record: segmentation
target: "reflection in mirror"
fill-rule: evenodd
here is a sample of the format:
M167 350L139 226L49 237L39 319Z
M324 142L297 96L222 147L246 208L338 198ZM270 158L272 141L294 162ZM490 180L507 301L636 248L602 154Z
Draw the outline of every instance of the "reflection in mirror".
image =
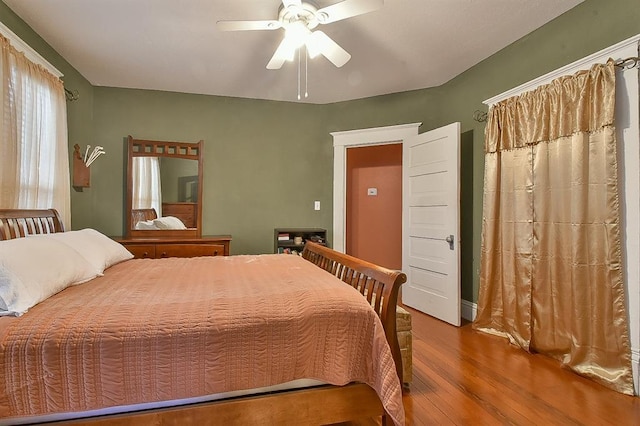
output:
M125 233L127 237L137 237L159 235L167 235L185 237L201 235L202 208L201 204L202 188L202 141L196 143L153 141L134 139L129 135L128 140L127 200Z
M161 204L162 202L162 192L160 166L160 162L158 157L134 157L132 160L132 209L136 210L143 209L154 209L157 216L162 216Z
M193 203L197 202L198 165L197 161L186 159L165 157L160 159L160 169L162 192L162 201L171 203L182 202L189 202Z
M180 229L196 227L195 220L195 206L198 201L198 162L190 159L163 157L133 157L132 162L132 223L133 229L139 230L144 229L149 230L158 229L158 222L152 223L154 219L167 216L179 218L181 223L171 219L160 222L161 227L164 222L166 226L175 225L172 227L159 229Z

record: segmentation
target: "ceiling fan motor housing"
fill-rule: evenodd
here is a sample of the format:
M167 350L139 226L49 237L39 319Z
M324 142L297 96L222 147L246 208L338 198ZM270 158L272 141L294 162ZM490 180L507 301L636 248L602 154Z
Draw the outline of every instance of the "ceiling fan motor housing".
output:
M302 23L310 30L315 28L327 18L327 14L322 12L318 14L318 9L314 4L307 2L303 2L299 5L292 4L286 7L282 5L279 11L279 15L278 19L285 29L292 24L299 22Z
M266 69L280 69L286 60L292 60L298 48L306 46L310 58L321 54L337 67L341 67L349 61L352 56L322 31L313 31L318 25L331 23L373 11L383 7L384 0L343 0L328 6L318 9L317 5L310 1L292 0L282 0L277 20L239 21L217 21L218 28L223 31L270 30L284 29L286 33L268 64Z

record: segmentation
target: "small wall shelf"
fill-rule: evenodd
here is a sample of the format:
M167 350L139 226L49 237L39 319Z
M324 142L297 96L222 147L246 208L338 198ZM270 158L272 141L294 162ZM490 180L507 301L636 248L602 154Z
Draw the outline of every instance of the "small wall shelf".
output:
M77 144L74 146L73 161L73 167L72 184L75 189L80 191L84 188L90 187L90 168L86 166L81 153L80 152L80 148Z
M304 245L308 240L320 243L321 244L326 245L326 229L318 228L274 228L274 253L299 254L303 251Z

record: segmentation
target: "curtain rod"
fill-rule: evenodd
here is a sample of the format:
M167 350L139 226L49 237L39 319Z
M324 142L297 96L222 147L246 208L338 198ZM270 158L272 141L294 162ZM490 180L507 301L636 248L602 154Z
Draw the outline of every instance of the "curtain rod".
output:
M630 57L628 58L619 60L614 63L615 66L624 69L631 69L637 67L640 63L640 57Z
M67 101L74 101L79 99L79 94L77 90L73 91L70 90L66 88L64 88L65 96Z
M640 57L629 57L621 60L615 61L614 66L623 69L631 69L640 66ZM481 122L487 122L487 113L479 110L475 110L473 114L474 121Z
M475 110L473 114L473 119L478 122L486 122L488 117L488 113L480 110Z

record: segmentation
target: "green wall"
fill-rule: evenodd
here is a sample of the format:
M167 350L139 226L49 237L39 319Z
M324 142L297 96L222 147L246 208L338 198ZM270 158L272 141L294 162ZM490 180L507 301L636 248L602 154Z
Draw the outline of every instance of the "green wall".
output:
M205 140L203 225L205 234L232 234L232 254L264 253L273 251L273 229L279 227L319 227L327 229L331 241L333 188L333 147L330 132L429 120L436 103L428 90L328 105L303 104L153 91L95 87L94 92L94 144L102 145L108 153L92 165L92 186L82 195L90 199L91 210L85 210L74 217L74 227L93 226L110 235L120 235L123 230L123 218L125 166L124 140L128 134L136 138L195 142L201 139ZM312 210L315 199L321 201L321 211Z
M484 124L472 120L474 110L486 111L484 100L640 32L640 9L637 0L588 0L573 9L439 87L324 105L313 105L151 91L93 87L0 2L0 20L65 74L65 86L80 93L80 100L68 103L70 152L74 143L104 146L107 153L92 165L91 188L72 194L73 228L93 227L111 235L121 235L123 226L125 137L129 134L137 138L185 141L205 140L204 234L229 233L233 235L232 253L263 253L272 251L273 228L291 226L326 227L331 241L333 157L331 132L422 121L421 132L460 120L462 128L462 207L463 299L475 301L477 297L482 206ZM322 209L318 212L313 210L313 200L321 200Z
M466 300L476 301L479 282L481 227L482 219L482 198L484 170L484 124L472 120L474 110L488 111L482 101L640 33L640 3L636 0L588 0L478 64L439 88L443 92L441 116L435 127L459 120L463 132L473 131L473 159L469 163L473 169L473 198L472 202L473 218L472 248L473 256L471 267L468 258L463 260L463 268L472 267L472 272L465 275L473 278L472 283L463 282L462 296Z
M229 234L233 235L232 254L273 252L273 229L277 227L316 227L331 228L332 214L332 143L324 125L327 107L323 106L151 91L95 87L94 92L94 143L103 146L108 153L92 165L92 186L84 195L91 199L91 210L80 213L80 219L110 235L120 235L123 230L125 159L124 145L127 135L142 139L182 141L193 142L204 139L203 234ZM313 211L314 200L321 200L321 211Z

